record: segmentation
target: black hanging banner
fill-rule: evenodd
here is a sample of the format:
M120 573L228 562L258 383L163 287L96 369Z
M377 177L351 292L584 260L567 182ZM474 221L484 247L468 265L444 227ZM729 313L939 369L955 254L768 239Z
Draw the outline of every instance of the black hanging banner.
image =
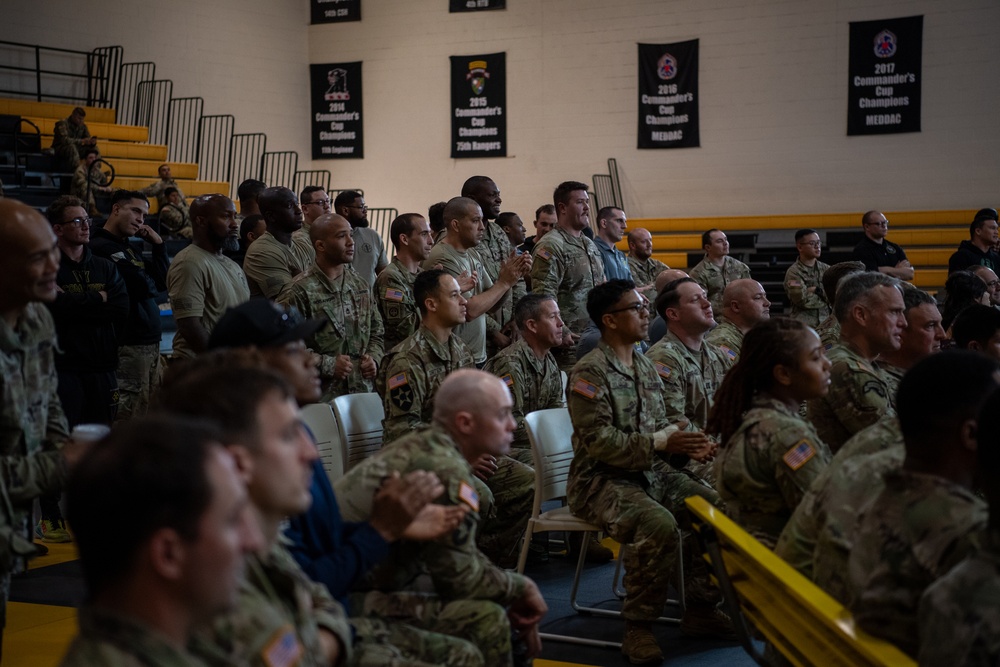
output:
M311 24L359 21L361 20L361 0L310 0Z
M850 23L848 114L848 135L859 135L916 132L921 131L921 80L923 15L902 18Z
M452 158L503 157L507 156L506 125L506 95L505 52L483 55L451 56Z
M464 12L504 9L506 8L506 0L449 0L449 13Z
M700 147L698 99L698 39L668 44L638 44L638 149Z
M347 63L310 65L312 104L312 159L338 159L363 158L362 61Z

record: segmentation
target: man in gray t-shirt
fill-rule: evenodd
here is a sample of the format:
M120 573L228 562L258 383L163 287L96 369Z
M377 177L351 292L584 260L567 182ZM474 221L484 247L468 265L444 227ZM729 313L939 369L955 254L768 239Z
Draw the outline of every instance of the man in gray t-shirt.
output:
M334 212L346 218L354 230L353 237L355 244L355 256L351 267L372 287L377 275L386 268L389 262L381 236L374 230L370 228L367 214L368 208L362 194L356 191L343 191L334 200Z

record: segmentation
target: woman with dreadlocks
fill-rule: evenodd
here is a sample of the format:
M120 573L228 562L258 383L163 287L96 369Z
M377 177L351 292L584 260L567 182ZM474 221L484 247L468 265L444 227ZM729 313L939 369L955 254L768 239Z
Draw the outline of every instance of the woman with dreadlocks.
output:
M739 361L727 374L717 392L706 430L709 435L718 435L721 444L715 467L717 488L730 516L753 536L772 549L788 519L812 482L828 464L832 455L827 445L822 442L811 424L800 417L799 408L803 401L826 394L830 381L830 365L816 331L796 320L778 317L763 321L746 334Z

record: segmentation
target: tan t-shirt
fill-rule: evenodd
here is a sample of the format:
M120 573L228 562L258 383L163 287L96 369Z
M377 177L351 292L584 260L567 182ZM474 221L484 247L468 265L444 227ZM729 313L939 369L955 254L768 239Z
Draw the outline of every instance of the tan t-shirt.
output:
M247 277L251 295L256 296L262 295L270 299L276 299L291 283L293 278L310 267L315 256L306 244L294 241L287 247L266 231L262 236L253 242L247 250L243 266Z
M228 308L237 306L249 300L250 294L245 274L236 262L222 255L216 255L192 244L178 252L171 264L167 274L167 285L174 320L197 317L209 333ZM173 341L173 357L190 357L196 356L179 330Z

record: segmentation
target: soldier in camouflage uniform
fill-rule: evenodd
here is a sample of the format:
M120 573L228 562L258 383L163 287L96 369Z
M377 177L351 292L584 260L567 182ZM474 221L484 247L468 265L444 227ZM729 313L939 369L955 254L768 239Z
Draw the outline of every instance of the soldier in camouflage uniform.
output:
M725 287L734 280L751 277L750 269L743 263L729 256L729 243L725 233L717 229L711 229L703 233L702 238L703 249L706 253L705 258L694 267L689 273L690 277L703 287L707 293L716 317L722 313L722 300Z
M467 321L455 331L469 347L473 354L477 365L481 367L488 357L489 328L496 325L496 320L492 320L486 315L496 311L509 301L513 288L530 267L530 257L526 255L512 256L503 261L495 282L482 259L479 248L483 245L484 223L479 205L469 198L458 197L450 199L443 212L446 228L446 236L436 244L423 264L425 270L439 265L461 281L464 275L474 276L475 280L471 288L463 293L467 300Z
M177 192L182 202L185 200L184 194L178 183L173 179L171 172L171 168L169 164L163 163L158 168L159 180L141 190L147 197L155 197L157 201L159 210L163 208L170 202L170 194L169 190L172 188Z
M657 293L655 282L658 275L669 268L666 264L652 257L652 238L650 232L643 228L637 228L628 232L627 238L629 251L628 258L628 263L632 278L636 283L640 293L649 301L651 309L651 317L656 313L652 309Z
M374 577L375 592L366 598L365 609L392 610L400 617L415 609L413 623L466 638L481 649L487 666L505 667L511 664L511 628L516 629L527 645L529 658L540 648L536 628L547 608L535 584L524 576L500 569L475 548L480 522L481 499L477 493L473 466L485 458L501 458L508 448L515 425L511 414L512 400L504 385L494 377L471 368L451 374L440 387L433 417L433 424L393 442L352 470L335 486L347 520L364 519L370 512L373 496L385 477L395 471L403 474L415 470L434 470L447 490L438 503L466 507L464 522L453 533L432 542L400 542L393 546L389 561ZM436 597L407 592L421 574L430 574Z
M663 386L663 397L668 421L675 424L686 422L685 431L704 432L715 393L733 362L730 356L716 346L705 342L705 334L714 323L711 307L701 286L690 278L682 278L667 285L657 300L656 307L659 313L668 323L668 330L664 337L647 351L646 357L653 361Z
M899 349L882 352L877 361L877 366L889 386L890 396L895 396L902 378L907 370L926 356L940 351L942 343L947 337L942 325L942 317L933 297L920 289L904 283L902 287L906 322L906 326L901 335Z
M59 266L59 253L51 226L37 211L13 199L1 199L0 204L0 323L0 451L4 461L0 475L0 627L5 624L10 575L24 569L25 559L39 554L31 540L30 516L35 498L60 490L66 475L66 462L58 449L67 436L67 424L57 393L57 376L55 364L56 333L51 315L42 302L53 302L56 297L56 279ZM76 453L76 447L63 450L68 455Z
M848 565L850 606L858 625L871 634L890 641L915 659L918 649L917 616L919 599L926 588L978 547L979 533L987 524L987 505L972 492L976 472L975 421L988 394L997 388L997 364L971 352L955 351L929 356L912 369L901 384L898 397L898 410L907 456L901 469L886 473L884 490L859 513ZM935 395L927 389L946 386L952 390L950 396Z
M770 317L770 305L763 287L759 282L749 279L740 279L729 283L724 290L722 318L719 325L710 331L705 338L707 342L720 347L733 361L738 359L744 336L754 326Z
M491 282L496 283L500 278L501 267L515 251L499 221L502 201L498 187L492 179L484 176L473 176L466 180L461 191L461 196L474 200L481 207L484 224L484 234L476 250L482 261ZM501 308L490 312L487 317L487 355L491 357L511 343L510 332L504 334L504 329L511 327L513 320L513 305L523 293L518 289L516 294L502 304ZM530 261L530 254L526 259Z
M589 319L586 308L587 295L591 289L605 280L603 262L595 244L581 232L589 225L589 197L586 184L575 182L564 182L557 187L554 197L558 218L557 226L536 243L533 254L530 278L533 293L555 296L565 325L562 345L552 351L562 371L571 370L576 360L574 352L579 337L587 327Z
M384 401L384 441L388 443L431 421L435 393L446 375L455 370L474 366L473 357L468 348L452 330L465 320L466 300L462 295L455 279L444 271L432 269L421 273L414 284L414 298L421 313L421 324L415 332L392 350L386 357L376 386Z
M278 301L297 307L306 318L327 318L331 324L317 332L306 341L308 346L320 356L319 370L324 390L320 401L327 402L344 394L374 392L374 379L383 355L383 326L368 285L350 267L355 245L352 236L352 229L347 220L335 213L318 217L311 226L310 235L316 250L316 260L308 270L296 277Z
M96 146L96 138L90 135L89 130L84 121L86 113L82 107L76 107L68 118L55 123L52 147L59 162L59 169L65 172L72 172L78 165L83 153L83 148Z
M83 151L83 157L75 169L70 189L70 193L85 202L85 205L89 215L97 217L100 213L96 205L95 194L108 195L113 191L107 184L107 175L98 167L92 169L93 163L100 159L100 155L96 148L88 148Z
M192 239L192 230L190 210L178 188L168 187L165 192L166 203L158 209L161 230L177 238Z
M831 305L835 303L837 288L841 280L854 273L865 272L864 263L857 261L849 261L832 265L823 275L821 283L823 291ZM840 339L840 325L833 311L815 328L828 352Z
M811 229L801 229L796 232L795 239L799 256L786 272L783 285L791 306L790 316L815 328L831 314L831 307L825 296L822 283L822 276L830 266L818 260L821 255L821 241L818 233Z
M264 544L261 535L252 518L246 489L232 457L219 443L219 431L202 423L172 416L138 419L117 428L111 436L95 446L77 468L67 487L67 508L79 547L80 559L90 595L79 615L79 632L61 663L61 667L90 667L94 665L171 667L182 665L200 667L206 664L185 650L193 630L234 607L247 555ZM144 531L122 531L118 521L108 522L108 516L144 524ZM165 570L161 556L166 550L175 555Z
M672 572L677 565L678 523L673 513L683 508L672 500L679 487L691 487L691 479L667 465L664 455L703 458L711 454L713 446L702 433L686 433L668 422L661 394L661 383L654 362L635 352L634 344L644 338L648 325L648 309L631 281L611 280L595 288L587 298L588 314L601 327L602 341L575 366L568 380L567 403L573 425L572 441L574 453L567 484L567 501L574 514L597 525L626 547L624 583L626 594L622 612L627 621L622 651L634 665L661 661L663 656L649 624L662 613ZM706 606L689 598L684 623L706 613Z
M1000 392L994 392L981 409L977 425L977 449L978 473L989 504L989 524L980 537L980 552L968 556L945 575L929 586L919 602L919 661L921 665L959 667L1000 664L1000 616L996 613L1000 605L1000 483L1000 462L996 445L1000 438Z
M537 410L561 407L565 405L562 377L557 364L550 350L562 341L562 324L557 303L552 296L531 294L519 301L515 309L515 319L521 337L513 344L488 361L485 370L501 378L511 391L514 403L513 412L517 426L515 430L510 456L527 465L533 465L531 449L524 423L524 415Z
M311 504L310 488L312 463L319 458L314 443L302 427L292 387L281 377L268 370L250 365L192 362L177 373L161 392L161 405L170 412L191 417L214 420L246 483L254 523L262 535L262 545L246 558L247 575L241 583L237 607L198 630L191 644L192 650L210 665L269 665L287 663L309 665L332 665L342 658L348 665L353 638L343 609L324 586L309 580L279 539L280 526L287 516L304 512Z
M389 351L413 333L420 324L420 313L413 295L413 283L420 270L420 265L429 255L433 242L430 226L424 217L416 213L403 213L390 224L390 238L395 249L394 257L376 279L374 289L376 303L384 325L385 350Z
M852 530L860 509L882 490L883 474L901 466L905 453L898 420L894 418L880 421L856 434L846 443L807 491L780 534L774 552L842 604L848 603L847 561L853 544Z
M716 404L708 431L719 436L722 445L715 463L716 485L727 512L739 525L769 548L773 548L786 522L814 481L830 461L832 453L798 412L801 401L827 392L830 364L824 354L818 336L801 322L787 318L777 318L761 323L749 332L741 359L724 380L716 395Z
M251 297L262 295L270 299L277 299L290 284L293 278L309 268L315 258L315 250L302 240L293 238L293 233L302 227L303 214L293 192L287 188L276 187L263 190L256 200L267 225L267 231L253 242L247 250L243 265L250 289Z
M828 356L832 363L830 391L825 395L808 401L808 416L820 437L834 453L854 434L884 417L894 415L894 399L889 385L874 363L875 356L884 352L899 349L901 334L906 322L903 312L904 306L898 280L880 273L870 272L850 276L839 286L835 310L841 329L841 341L829 351Z
M520 246L524 243L526 231L523 223L518 215L512 212L503 212L497 218L497 223L506 233L512 249L516 255L527 254L530 261L530 252L522 250ZM504 303L504 309L510 311L506 324L502 328L501 334L513 341L513 332L516 327L514 315L514 307L527 292L527 279L523 275L512 288L510 301ZM491 358L502 348L495 349L488 339L487 344L488 353Z

